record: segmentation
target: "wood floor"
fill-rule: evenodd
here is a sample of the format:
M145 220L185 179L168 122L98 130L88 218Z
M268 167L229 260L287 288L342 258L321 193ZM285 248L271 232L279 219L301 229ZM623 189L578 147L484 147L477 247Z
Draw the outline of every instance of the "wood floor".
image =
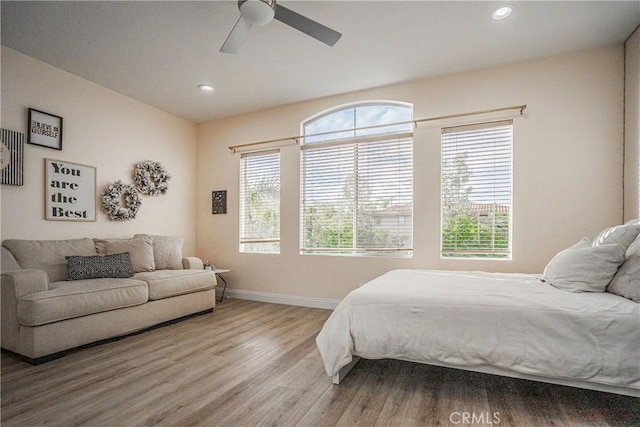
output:
M1 361L1 426L143 426L147 425L208 426L337 426L456 426L479 425L520 426L640 426L640 399L443 368L389 360L371 361L361 360L340 386L333 385L323 369L314 339L330 312L325 310L226 299L212 313L109 343L74 352L63 358L37 366L28 365L9 354L3 354Z

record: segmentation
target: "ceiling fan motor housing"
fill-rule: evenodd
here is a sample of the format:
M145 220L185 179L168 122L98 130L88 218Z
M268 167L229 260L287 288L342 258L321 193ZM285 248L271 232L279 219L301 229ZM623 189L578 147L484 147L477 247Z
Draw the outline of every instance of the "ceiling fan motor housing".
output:
M341 37L341 33L334 30L283 6L276 6L276 0L238 0L238 7L241 15L220 49L224 53L236 53L248 35L253 25L265 25L274 20L276 20L305 34L329 46L333 46Z
M239 0L238 5L242 17L254 25L265 25L273 20L275 14L276 0Z

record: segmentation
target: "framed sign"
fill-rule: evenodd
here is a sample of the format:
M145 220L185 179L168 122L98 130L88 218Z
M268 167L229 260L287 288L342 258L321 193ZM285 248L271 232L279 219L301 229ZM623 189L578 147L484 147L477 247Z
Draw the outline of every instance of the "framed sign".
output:
M63 161L49 159L45 159L45 174L46 178L45 191L45 204L46 210L45 219L55 221L96 221L96 167Z
M227 193L226 189L221 191L212 191L212 214L227 214L227 203L226 199Z
M43 112L35 109L29 108L28 118L29 134L28 143L59 150L62 150L62 127L63 121L62 117Z

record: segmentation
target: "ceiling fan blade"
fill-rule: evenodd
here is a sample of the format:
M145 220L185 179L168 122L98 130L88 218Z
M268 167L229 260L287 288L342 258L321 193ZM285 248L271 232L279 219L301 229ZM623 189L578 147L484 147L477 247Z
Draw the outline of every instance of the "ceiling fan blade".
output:
M275 10L275 19L276 19L312 37L332 47L340 38L342 34L334 30L308 18L278 4Z
M233 54L237 52L246 39L250 31L252 24L241 16L228 36L221 48L220 52Z

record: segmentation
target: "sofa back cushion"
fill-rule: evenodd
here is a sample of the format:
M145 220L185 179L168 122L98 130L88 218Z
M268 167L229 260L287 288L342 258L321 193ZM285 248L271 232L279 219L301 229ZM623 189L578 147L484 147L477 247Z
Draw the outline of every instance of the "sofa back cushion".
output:
M149 271L153 271L156 269L154 259L154 252L151 236L143 236L129 239L94 239L96 250L99 255L113 255L128 252L130 256L131 265L134 273Z
M21 270L21 267L11 252L6 247L2 246L1 249L1 258L0 271L5 272L17 270Z
M50 282L61 281L66 280L67 270L67 261L65 257L75 255L86 256L97 255L93 240L89 238L81 239L57 240L29 240L9 239L4 241L3 245L10 250L19 264L24 269L30 268L43 270L47 272L49 277Z
M179 237L141 234L136 234L133 238L151 237L153 244L154 261L156 270L179 270L183 269L182 262L182 253L183 239Z

